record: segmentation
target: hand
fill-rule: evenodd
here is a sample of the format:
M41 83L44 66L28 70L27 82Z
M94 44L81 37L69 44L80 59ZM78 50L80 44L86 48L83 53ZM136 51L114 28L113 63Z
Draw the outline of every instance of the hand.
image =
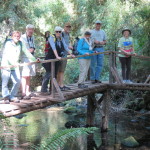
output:
M103 42L99 42L101 46L102 45L105 45L105 42L101 41Z
M55 58L59 60L62 58L58 56Z
M71 46L67 47L72 50L73 50L73 47Z
M69 55L73 58L75 58L75 55L71 54Z
M89 53L85 53L85 55L89 55Z
M37 63L40 63L40 58L37 58Z
M134 53L132 54L136 56L138 54Z
M31 48L29 49L30 53L33 53L35 51L33 50L35 49Z
M94 42L95 44L99 44L100 42L96 40Z

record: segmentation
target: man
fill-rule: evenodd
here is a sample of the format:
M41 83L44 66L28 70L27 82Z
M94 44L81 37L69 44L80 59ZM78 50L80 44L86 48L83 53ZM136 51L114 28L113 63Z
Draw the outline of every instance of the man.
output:
M94 43L94 49L92 49L96 52L104 52L104 46L106 43L106 35L105 31L101 29L102 23L101 21L96 21L95 24L95 29L91 31L92 35L92 40ZM102 73L103 64L104 54L100 54L98 55L92 56L91 60L90 73L90 79L92 82L93 83L101 83L100 79L101 71Z
M25 47L20 40L21 34L19 31L14 31L12 34L12 39L7 41L5 44L3 52L1 66L4 66L8 68L1 69L3 70L1 71L2 77L2 96L4 99L4 101L6 104L10 102L8 101L19 102L20 102L17 97L18 91L18 90L20 87L20 74L19 67L15 67L11 68L8 67L6 66L13 65L17 65L19 62L20 56L22 53L31 61L36 61L36 59L27 51L26 51ZM8 84L10 77L13 83L13 86L10 93L9 91Z
M30 83L31 77L35 76L36 74L36 72L35 65L32 65L28 66L24 66L22 69L22 75L21 73L22 79L22 95L23 99L29 99L34 96L37 96L33 93L31 93L30 88ZM34 35L33 37L34 31L34 26L30 24L29 23L26 27L26 33L21 36L21 41L25 44L26 48L26 51L29 51L33 56L35 51ZM25 56L27 55L23 55L22 58L22 63L28 63L29 61L29 59Z
M64 73L66 68L67 62L67 60L63 60L62 62L61 60L61 66L58 71L57 77L57 81L60 86L60 87L62 91L69 90L70 90L70 88L65 86L64 83ZM73 49L71 45L70 44L70 39L71 25L70 23L66 23L64 27L64 31L62 33L62 37L63 37L66 44L68 48L66 49ZM67 51L64 51L64 56L62 57L67 57Z
M66 50L73 58L73 56L69 51L68 47L65 42L64 39L63 37L62 39L62 28L58 26L56 26L55 29L55 33L52 37L51 35L48 40L50 44L50 48L47 55L46 54L45 60L52 59L61 59L61 57L63 57ZM47 88L48 90L48 85L51 73L51 63L47 63L43 64L44 69L45 67L46 73L43 79L41 91L42 93L46 93L48 92ZM56 62L55 63L55 78L56 78L58 73L61 68L62 70L63 65L62 61ZM61 90L63 90L60 84L59 85Z

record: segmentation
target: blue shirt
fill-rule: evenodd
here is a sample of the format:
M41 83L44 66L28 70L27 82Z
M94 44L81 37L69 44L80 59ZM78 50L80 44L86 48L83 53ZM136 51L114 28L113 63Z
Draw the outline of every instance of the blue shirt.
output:
M77 50L79 53L79 55L83 55L87 53L91 54L92 53L94 52L91 50L89 50L90 46L89 45L85 40L83 37L82 39L80 39L77 46ZM80 57L79 59L90 59L91 57L92 56L88 56L84 57Z

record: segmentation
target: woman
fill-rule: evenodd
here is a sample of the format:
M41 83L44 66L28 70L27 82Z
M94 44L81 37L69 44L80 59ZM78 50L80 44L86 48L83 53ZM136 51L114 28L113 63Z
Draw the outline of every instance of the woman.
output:
M125 53L123 54L119 54L119 59L121 63L122 73L123 83L132 83L130 76L131 72L131 54L137 54L134 51L133 37L132 39L131 34L131 30L126 28L126 30L125 28L122 32L123 37L121 38L120 39L118 45L119 51Z
M50 45L48 40L50 36L50 31L46 31L45 34L44 38L45 36L45 49L44 47L45 57L48 53L49 48L50 50Z
M91 56L88 56L89 54L93 53L92 42L90 38L91 37L91 33L88 31L86 31L84 35L84 38L81 38L78 43L77 48L78 53L79 51L79 55L86 55L84 54L88 55L85 57L80 57L79 59L80 71L78 83L78 87L81 88L87 88L88 86L84 84L85 81L87 76L91 61Z

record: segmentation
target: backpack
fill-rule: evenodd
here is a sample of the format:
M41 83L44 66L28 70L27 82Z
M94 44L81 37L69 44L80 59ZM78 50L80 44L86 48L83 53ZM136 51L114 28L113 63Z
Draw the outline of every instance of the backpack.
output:
M79 55L79 52L77 50L78 43L80 39L81 38L77 37L76 36L75 41L73 45L73 54L75 55ZM82 45L83 46L85 42L85 41L84 39Z

